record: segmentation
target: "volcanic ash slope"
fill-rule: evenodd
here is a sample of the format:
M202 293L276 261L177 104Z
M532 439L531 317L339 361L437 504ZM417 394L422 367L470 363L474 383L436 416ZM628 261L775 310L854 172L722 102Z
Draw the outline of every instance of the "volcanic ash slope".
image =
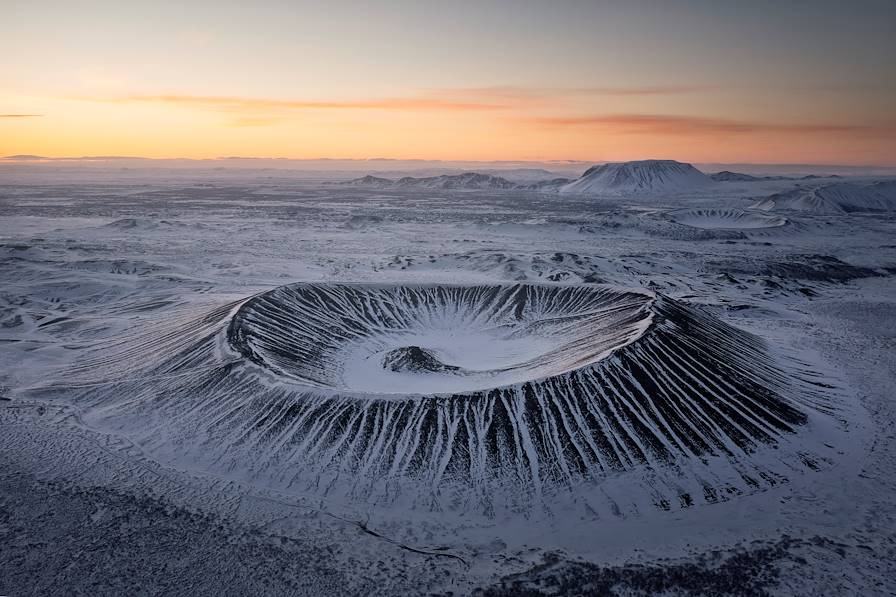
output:
M733 499L830 465L836 459L840 431L831 389L811 382L804 366L774 359L764 341L677 301L647 292L595 286L526 285L366 285L295 283L234 303L169 317L114 344L96 346L91 356L41 391L68 396L75 382L86 422L124 434L160 460L281 491L320 498L331 509L393 506L460 520L569 513L598 518Z

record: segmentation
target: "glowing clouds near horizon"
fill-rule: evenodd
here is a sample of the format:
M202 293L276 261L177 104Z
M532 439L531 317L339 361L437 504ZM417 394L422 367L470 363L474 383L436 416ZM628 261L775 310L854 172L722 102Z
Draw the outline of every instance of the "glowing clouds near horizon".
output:
M374 6L356 2L323 5L279 4L248 8L241 3L112 3L101 0L91 6L11 4L0 24L0 52L12 58L0 64L0 115L42 114L41 118L0 118L0 155L31 154L52 156L115 155L200 158L227 155L305 158L413 158L459 160L627 160L659 157L701 162L895 164L896 132L892 29L896 11L890 2L857 10L843 3L821 3L808 12L782 3L765 9L733 3L493 3L464 7L451 2Z

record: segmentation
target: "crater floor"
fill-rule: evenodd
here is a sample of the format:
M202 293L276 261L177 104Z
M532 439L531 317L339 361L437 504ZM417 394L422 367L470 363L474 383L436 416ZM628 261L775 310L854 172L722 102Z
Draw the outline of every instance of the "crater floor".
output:
M291 379L309 386L378 394L435 394L489 389L555 376L597 361L642 334L651 321L650 294L586 287L581 288L522 285L504 286L397 286L297 284L282 287L249 300L236 314L228 332L232 344L248 358ZM384 359L394 362L396 351L406 351L410 346L422 366L400 367L384 366Z

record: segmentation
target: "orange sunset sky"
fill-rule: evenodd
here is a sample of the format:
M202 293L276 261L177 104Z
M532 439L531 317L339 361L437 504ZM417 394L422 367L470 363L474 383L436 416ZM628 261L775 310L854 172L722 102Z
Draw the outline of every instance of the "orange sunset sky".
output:
M361 2L4 2L0 34L0 155L31 154L54 157L97 155L203 158L223 156L438 159L453 160L622 160L656 157L701 162L812 163L896 165L896 7L893 1L817 2L393 2L380 4Z

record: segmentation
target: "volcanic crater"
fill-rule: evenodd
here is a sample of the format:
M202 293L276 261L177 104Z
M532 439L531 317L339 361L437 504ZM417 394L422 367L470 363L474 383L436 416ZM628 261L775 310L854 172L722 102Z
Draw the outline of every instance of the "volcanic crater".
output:
M593 287L561 287L522 285L486 286L400 286L296 284L279 288L246 302L232 320L228 333L232 345L250 360L302 385L368 394L445 393L482 390L553 377L593 363L641 335L650 323L652 297L641 293Z
M530 284L457 285L441 284L345 284L300 283L283 286L179 323L138 343L160 355L144 374L84 391L91 419L128 433L150 453L219 474L247 479L275 490L325 496L329 504L398 503L408 508L489 516L574 508L590 516L625 516L652 507L667 509L723 500L785 482L798 470L814 470L833 461L821 435L800 432L815 418L830 416L828 390L806 382L805 372L777 358L762 339L727 324L697 308L649 291L592 285Z

